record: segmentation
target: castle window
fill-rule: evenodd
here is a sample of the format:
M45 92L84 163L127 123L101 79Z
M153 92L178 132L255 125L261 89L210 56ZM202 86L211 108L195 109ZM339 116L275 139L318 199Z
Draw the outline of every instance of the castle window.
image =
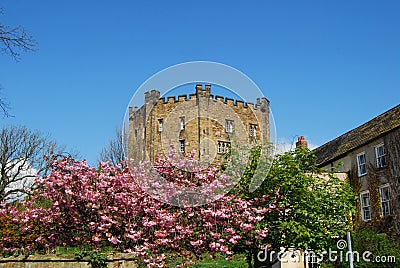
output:
M381 144L377 146L376 145L375 149L377 165L377 168L381 168L385 166L386 164L386 156L385 151L384 144Z
M180 130L184 130L185 126L185 117L180 117Z
M229 152L230 146L231 145L230 142L218 141L218 154L222 154L227 153Z
M365 191L360 194L361 207L362 213L362 219L365 221L371 220L371 208L370 195L369 191Z
M158 131L161 132L163 131L163 119L158 119Z
M180 143L180 151L181 153L185 153L185 140L181 140L179 141Z
M225 129L227 133L233 133L233 120L226 120L226 124Z
M389 185L385 185L380 187L379 188L379 189L381 201L382 216L386 216L390 215L390 189Z
M360 177L367 174L366 163L366 157L364 152L357 155L358 176Z
M249 133L250 131L250 137L256 137L256 129L257 125L253 124L250 124Z

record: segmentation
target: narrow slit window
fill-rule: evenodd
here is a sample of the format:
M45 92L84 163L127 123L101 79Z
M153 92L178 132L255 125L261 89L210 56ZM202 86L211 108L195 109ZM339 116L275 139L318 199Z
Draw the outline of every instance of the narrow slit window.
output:
M184 130L185 128L185 117L180 117L180 130Z
M185 153L185 140L180 140L180 151L181 153Z
M163 119L159 119L158 122L158 131L161 132L163 131Z
M250 137L256 137L257 125L253 124L250 124L249 133L250 133Z
M226 124L225 129L227 133L233 133L233 120L226 120Z

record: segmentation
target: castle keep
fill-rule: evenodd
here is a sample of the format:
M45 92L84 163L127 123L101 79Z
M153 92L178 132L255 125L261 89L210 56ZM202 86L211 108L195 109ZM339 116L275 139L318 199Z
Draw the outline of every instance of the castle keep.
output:
M143 160L149 160L154 161L158 154L167 154L170 150L170 145L174 146L175 150L181 153L190 153L196 149L198 160L210 163L222 158L229 150L233 142L243 145L269 142L269 101L265 98L257 99L255 104L211 94L211 85L207 84L203 87L200 83L195 86L195 93L188 95L181 95L177 97L160 97L160 91L154 90L145 93L145 104L141 107L129 108L129 116L128 159Z

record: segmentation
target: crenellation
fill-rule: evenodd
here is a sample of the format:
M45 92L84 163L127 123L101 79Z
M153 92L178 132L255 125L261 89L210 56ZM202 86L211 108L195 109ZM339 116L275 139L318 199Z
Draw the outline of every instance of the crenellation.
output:
M209 97L211 93L210 92L211 84L206 84L204 89L202 85L203 84L196 84L196 95L198 96L205 97Z
M175 96L171 96L167 97L167 99L168 100L167 103L174 103L175 101Z
M237 99L236 104L239 108L243 108L243 109L248 107L246 105L245 107L245 102L240 100L238 100Z
M234 99L226 97L225 100L225 102L227 105L233 107L231 106L235 106L235 102L234 104L235 100Z
M199 90L200 92L203 88L202 89L202 84L196 84L195 89L196 87L196 94Z
M211 94L211 85L196 84L196 93L160 98L160 92L153 90L145 93L145 104L135 112L129 107L130 118L129 150L128 157L136 159L144 159L153 161L157 155L165 153L164 150L173 144L176 148L180 148L180 140L185 140L185 152L197 151L199 160L219 159L223 156L217 147L210 148L222 140L226 142L230 140L229 134L226 130L226 121L234 121L235 140L237 138L240 144L257 141L269 141L268 130L262 130L269 127L268 115L256 107L269 106L269 102L264 98L257 100L257 106L253 103L222 96ZM257 125L257 137L251 136L250 125ZM184 129L181 128L181 118L184 118Z
M252 109L258 109L254 106L256 105L252 102L248 102L246 103L248 108L249 107Z
M133 109L130 105L129 110L129 116L130 118L133 117L137 116L141 111L142 109L143 111L143 107L139 108L136 106L135 105Z
M188 100L188 99L187 95L179 95L177 100L175 101L180 102L182 102Z
M264 97L260 98L262 99L258 98L257 97L256 109L259 107L264 108L269 106L269 100Z
M196 100L197 99L197 95L194 93L190 94L189 95L189 100Z
M216 95L215 98L216 101L225 102L225 100L223 99L226 99L222 96Z

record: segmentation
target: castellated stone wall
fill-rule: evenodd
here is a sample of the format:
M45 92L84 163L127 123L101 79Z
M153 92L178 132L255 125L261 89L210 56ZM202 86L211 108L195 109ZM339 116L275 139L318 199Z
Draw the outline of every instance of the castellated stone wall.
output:
M177 152L183 151L187 154L196 149L197 159L206 162L211 163L222 158L225 153L229 151L229 146L236 144L242 145L269 142L269 101L265 98L257 99L255 104L232 99L220 96L211 95L211 86L207 85L203 88L201 84L197 84L195 93L176 97L160 98L160 93L155 90L145 93L145 104L139 108L130 108L129 117L129 142L128 155L129 159L142 160L144 159L154 161L157 155L168 153L172 144Z

